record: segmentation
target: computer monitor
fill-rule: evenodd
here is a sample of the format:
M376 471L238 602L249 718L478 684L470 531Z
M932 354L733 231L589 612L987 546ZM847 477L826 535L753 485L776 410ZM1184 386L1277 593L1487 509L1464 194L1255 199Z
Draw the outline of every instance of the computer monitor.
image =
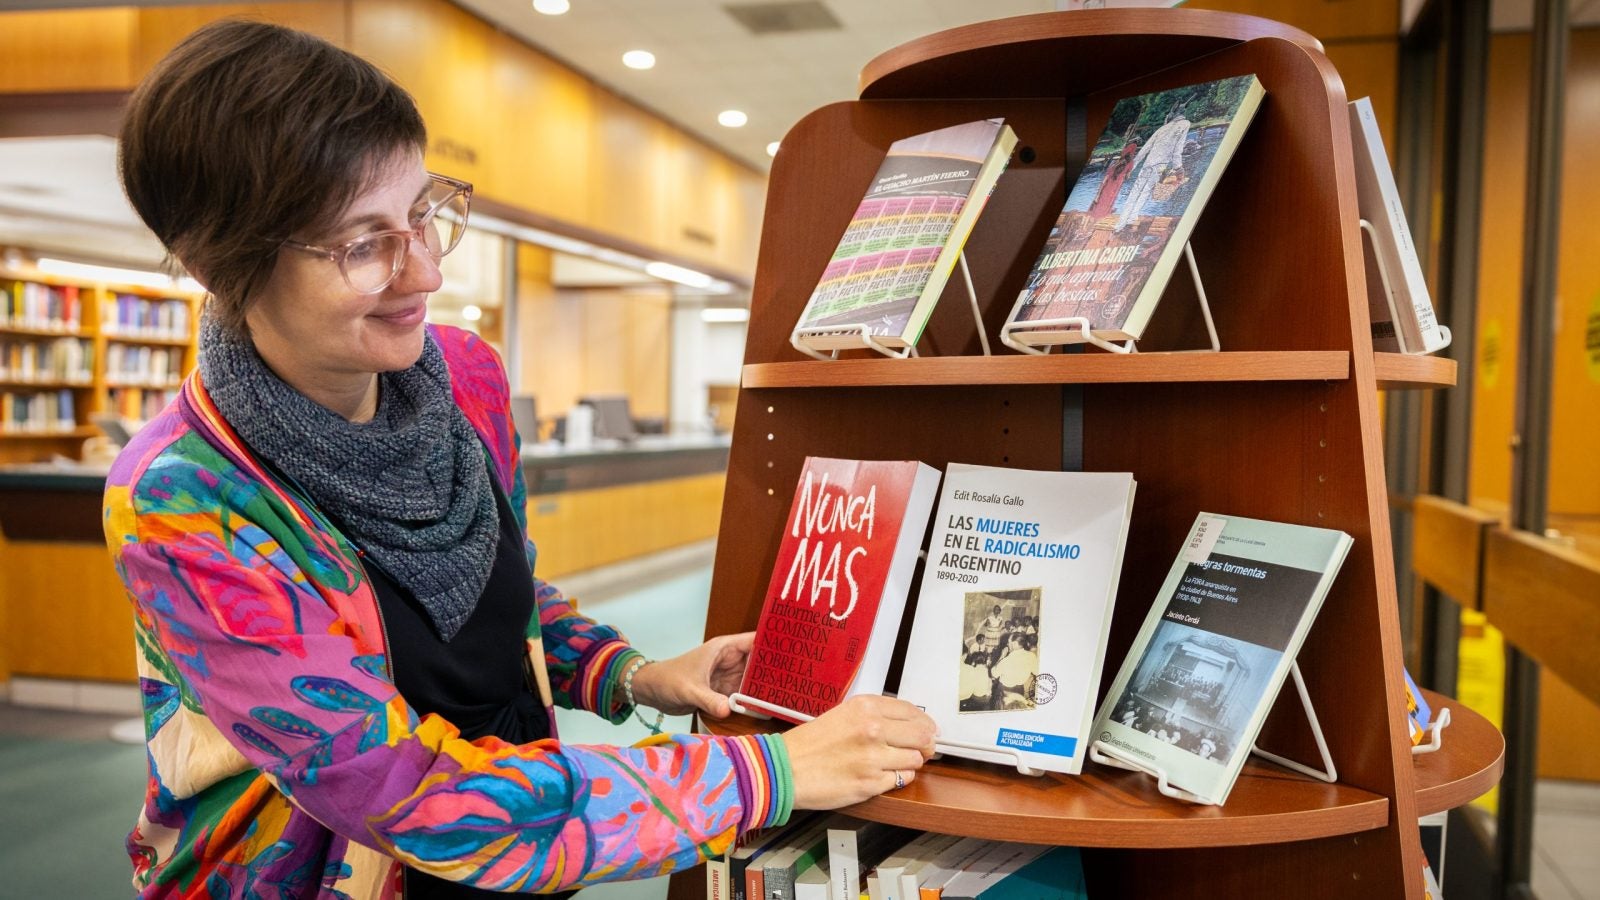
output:
M131 440L131 434L121 418L110 415L97 415L93 417L93 422L110 441L117 447L125 447Z
M638 435L630 411L629 400L626 395L600 395L580 398L578 402L591 406L594 410L594 437L606 439L629 440Z
M510 409L515 427L525 445L536 443L540 440L540 432L535 395L516 395L511 398Z

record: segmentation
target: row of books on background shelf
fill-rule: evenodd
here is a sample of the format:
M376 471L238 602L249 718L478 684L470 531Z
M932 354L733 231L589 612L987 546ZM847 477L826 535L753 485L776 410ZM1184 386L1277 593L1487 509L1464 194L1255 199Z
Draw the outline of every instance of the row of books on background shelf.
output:
M1142 335L1202 213L1266 93L1256 76L1244 75L1125 98L1116 103L1012 307L1000 337L1016 349L1079 342L1137 341ZM795 326L791 343L807 355L873 345L885 352L915 347L989 196L1005 169L1019 137L999 118L952 126L894 141L845 230ZM1381 278L1368 283L1374 337L1379 349L1433 352L1448 344L1448 330L1439 329L1369 101L1351 104L1362 215L1371 219L1393 296L1394 316ZM1395 337L1397 324L1405 339L1403 348Z
M707 900L991 900L1077 900L1088 896L1078 849L940 835L862 820L838 813L797 814L787 826L748 836L741 847L707 864Z
M8 339L0 334L0 380L15 382L63 382L87 384L92 381L93 357L93 343L87 339L67 337L44 341Z
M898 696L925 710L938 724L942 752L1030 772L1080 773L1092 744L1110 757L1136 757L1201 802L1223 805L1352 542L1340 531L1206 512L1198 513L1125 658L1115 662L1104 700L1096 710L1136 487L1131 473L1033 471L953 463L942 473L920 462L811 458L801 471L759 620L752 656L736 699L742 706L796 722L817 716L854 693L880 693L897 681ZM890 671L904 617L912 618L900 670ZM912 611L906 611L922 547L927 555Z
M135 425L146 422L156 417L179 393L177 389L113 388L109 394L110 403L109 408L118 418L131 425Z
M166 339L186 339L190 332L190 304L183 299L151 299L131 294L121 293L112 295L102 302L102 329L109 334L133 337L150 337Z
M109 383L125 386L168 387L180 383L183 373L183 350L179 348L166 348L110 343L106 350L106 378Z
M0 433L19 434L44 434L71 431L77 427L75 398L72 389L63 389L52 391L0 391Z
M6 327L50 331L78 331L82 326L83 316L81 290L74 285L56 286L21 280L0 280L0 327Z

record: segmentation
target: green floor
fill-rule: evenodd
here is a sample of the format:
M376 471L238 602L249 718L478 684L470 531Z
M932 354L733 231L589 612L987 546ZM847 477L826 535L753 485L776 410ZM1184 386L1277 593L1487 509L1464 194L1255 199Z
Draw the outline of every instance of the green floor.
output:
M130 896L130 862L123 843L140 806L145 776L145 752L142 746L119 745L106 740L67 740L0 735L0 828L0 898L124 898Z

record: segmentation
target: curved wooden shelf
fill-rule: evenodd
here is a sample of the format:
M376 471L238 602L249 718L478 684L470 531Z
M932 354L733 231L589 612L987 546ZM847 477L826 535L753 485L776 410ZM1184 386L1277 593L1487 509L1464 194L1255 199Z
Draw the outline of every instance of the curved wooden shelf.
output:
M945 385L1186 382L1345 380L1350 374L1348 351L1244 351L1216 353L1138 353L1126 355L1094 352L1040 356L1023 355L844 359L823 362L814 360L746 365L742 373L743 388L804 388L854 386L910 386Z
M1452 721L1442 732L1443 747L1433 753L1414 756L1417 811L1419 815L1427 815L1461 806L1484 794L1496 785L1500 779L1504 763L1504 739L1496 727L1482 716L1455 700L1425 690L1424 695L1436 716L1440 709L1449 707Z
M862 100L926 96L933 82L940 97L1017 97L1036 89L1038 96L1058 96L1064 84L1086 94L1124 82L1130 77L1210 53L1236 43L1264 37L1280 38L1321 51L1322 44L1307 32L1277 22L1239 14L1191 10L1078 10L1069 17L1051 13L1024 15L954 28L928 35L891 49L868 61L858 83ZM1019 82L1016 72L1029 72L1031 77Z
M1455 386L1457 377L1457 364L1455 360L1441 357L1379 352L1374 354L1377 383L1380 390L1444 388Z
M928 763L909 786L850 808L851 813L869 819L943 833L1046 844L1139 848L1215 847L1278 843L1359 832L1384 827L1390 805L1386 798L1347 785L1322 783L1254 759L1247 764L1225 807L1189 805L1160 795L1150 777L1089 763L1081 776L1022 776L1003 767L951 758ZM724 735L762 733L773 724L736 716L724 722L703 722L709 732Z

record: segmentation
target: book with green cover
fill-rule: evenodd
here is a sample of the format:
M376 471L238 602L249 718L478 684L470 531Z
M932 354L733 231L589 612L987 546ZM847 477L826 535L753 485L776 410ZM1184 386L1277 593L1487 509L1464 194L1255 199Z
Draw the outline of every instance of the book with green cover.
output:
M1268 713L1353 541L1341 531L1202 512L1197 517L1099 711L1093 730L1100 744L1145 766L1165 770L1169 784L1217 806L1225 803Z
M986 119L926 132L894 142L849 223L799 319L792 343L803 352L863 347L862 330L887 349L915 346L991 190L1006 166L1018 139L1002 119Z

